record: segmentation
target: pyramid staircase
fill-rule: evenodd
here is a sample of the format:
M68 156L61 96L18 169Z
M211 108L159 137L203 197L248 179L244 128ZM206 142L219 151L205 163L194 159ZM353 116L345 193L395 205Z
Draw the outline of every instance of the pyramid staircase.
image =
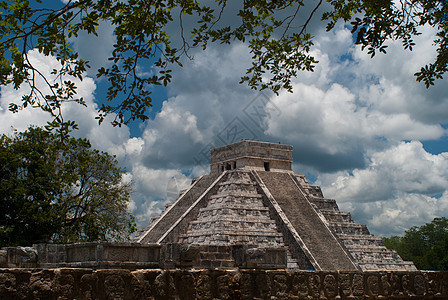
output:
M262 195L258 193L256 185L251 178L249 171L232 171L227 173L226 177L218 185L219 187L216 194L210 196L206 206L199 209L199 213L196 219L190 222L187 231L179 236L179 242L184 244L201 245L236 245L243 244L257 248L284 248L285 245L282 233L280 233L274 220L270 219L269 210L263 203ZM298 265L297 260L292 257L291 253L288 253L288 265L292 268Z
M412 262L403 261L396 251L386 248L381 238L372 236L366 226L355 223L349 212L341 212L338 207L335 200L324 198L319 186L311 186L303 175L295 175L296 178L303 191L307 194L309 201L315 206L316 210L320 211L327 221L329 226L352 256L361 270L417 270Z
M356 224L349 213L340 211L335 200L324 198L320 188L309 184L304 175L294 174L291 169L292 157L292 146L250 141L240 142L211 150L210 174L202 176L194 180L189 188L181 193L172 205L167 205L161 215L154 218L147 227L139 231L135 238L135 242L191 246L200 259L200 267L206 266L233 267L242 266L238 261L239 256L232 252L242 245L248 262L255 263L265 250L275 262L270 266L281 265L294 269L337 270L417 270L412 263L403 261L396 252L386 248L380 238L372 236L365 225ZM269 258L264 265L269 266Z

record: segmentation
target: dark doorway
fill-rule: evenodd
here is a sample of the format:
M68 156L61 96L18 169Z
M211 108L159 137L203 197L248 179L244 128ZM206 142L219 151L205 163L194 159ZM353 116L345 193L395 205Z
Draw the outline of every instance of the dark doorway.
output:
M265 171L270 171L270 167L269 162L264 162L264 167Z

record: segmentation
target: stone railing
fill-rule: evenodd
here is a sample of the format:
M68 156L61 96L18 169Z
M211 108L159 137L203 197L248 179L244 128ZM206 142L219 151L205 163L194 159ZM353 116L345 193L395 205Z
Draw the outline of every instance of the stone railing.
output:
M0 250L0 299L305 299L419 299L423 298L436 299L448 299L448 272L414 271L316 271L286 270L286 251L282 248L274 249L252 248L246 245L226 246L171 244L160 245L156 244L149 245L130 243L81 243L68 245L41 244L30 247L8 247Z
M166 269L181 268L235 268L281 269L287 267L287 254L285 248L252 248L247 245L220 246L214 245L156 244L121 243L96 243L56 244L38 244L31 247L8 247L0 249L0 267L7 268L59 268L63 267L74 268L94 268L98 269L105 268L143 269L160 268Z
M315 271L257 270L165 270L156 269L148 270L103 269L97 270L82 268L64 268L60 269L0 269L0 299L198 299L423 299L448 299L448 272L421 272L417 271L405 272Z

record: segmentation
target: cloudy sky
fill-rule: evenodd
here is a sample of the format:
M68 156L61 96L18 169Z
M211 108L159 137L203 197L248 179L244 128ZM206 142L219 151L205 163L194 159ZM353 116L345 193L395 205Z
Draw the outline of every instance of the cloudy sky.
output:
M97 106L102 100L104 82L97 81L93 73L78 84L79 93L87 100L88 108L68 104L64 109L65 118L76 120L81 127L74 135L89 138L95 148L115 154L121 165L127 169L126 180L132 180L134 187L130 209L135 215L140 226L145 226L152 215L161 211L168 200L172 200L177 191L186 187L192 178L208 172L208 152L210 148L238 141L243 138L287 144L294 146L294 172L306 175L310 182L321 186L326 197L336 199L342 211L350 211L357 223L366 224L372 233L385 236L400 234L411 226L424 224L437 216L448 216L448 141L446 136L448 125L448 80L438 81L435 87L428 89L415 81L413 74L433 59L434 51L432 47L433 32L427 28L417 41L413 52L402 50L400 43L389 43L388 55L378 55L372 58L353 45L351 31L341 25L328 34L323 23L314 27L315 43L312 53L319 62L314 73L301 73L294 81L294 93L282 92L277 96L267 92L258 92L238 83L250 63L250 56L245 45L237 43L229 46L213 45L205 51L192 50L193 61L185 61L183 68L173 70L174 81L166 89L156 91L150 120L145 123L136 123L116 129L105 122L99 127L95 119ZM44 125L47 119L45 113L28 108L15 115L8 111L8 104L19 99L25 89L17 91L2 87L0 98L0 133L10 134L13 127L23 131L29 124ZM75 43L76 48L91 61L94 68L107 62L113 43L112 27L102 24L98 39L82 36ZM31 51L29 56L48 74L57 64L56 59Z

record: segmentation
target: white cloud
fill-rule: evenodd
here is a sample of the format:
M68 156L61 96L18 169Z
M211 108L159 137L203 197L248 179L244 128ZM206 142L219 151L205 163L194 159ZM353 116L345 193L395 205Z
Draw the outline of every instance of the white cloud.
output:
M393 235L402 235L404 231L410 228L410 224L419 226L431 221L436 216L444 216L448 211L440 210L441 206L445 205L446 200L434 198L420 194L411 193L402 195L387 201L369 203L356 209L364 213L365 217L369 224L369 229L374 233L388 236Z
M343 209L351 210L355 217L359 217L358 221L368 223L371 230L376 233L391 234L401 234L403 230L409 228L411 224L422 224L430 221L436 216L442 216L448 214L448 199L444 196L447 192L448 180L448 153L443 153L436 155L426 152L421 143L417 141L403 142L384 151L374 153L368 166L363 169L355 169L351 173L344 171L334 174L320 175L317 183L321 185L326 197L335 198Z
M430 57L404 53L400 45L391 45L388 56L378 56L373 60L353 46L350 31L340 26L334 32L318 34L313 52L319 62L314 73L301 73L294 81L294 94L281 92L279 96L271 96L271 102L281 112L266 119L267 128L257 127L244 113L247 106L258 94L237 83L247 64L249 57L247 48L240 44L219 48L212 45L204 52L193 52L195 60L184 63L184 68L174 70L174 80L168 91L171 96L154 120L149 121L141 138L143 142L138 160L144 169L135 168L147 178L169 180L163 172L190 169L195 176L202 173L206 164L196 165L193 159L206 150L209 143L219 146L218 136L235 117L241 118L241 122L255 133L257 139L287 143L294 145L295 167L300 166L304 168L294 170L300 173L319 170L319 179L327 196L336 198L343 208L352 211L357 221L366 223L376 233L397 233L417 223L428 221L446 204L445 197L435 198L446 191L445 156L428 154L418 140L439 139L447 133L440 124L448 117L445 112L448 102L445 84L428 91L412 77L416 67L426 63ZM142 214L147 215L161 209L162 201L147 203ZM142 182L138 190L162 198L162 192L150 189ZM427 53L426 45L413 51L418 54ZM432 207L424 212L419 212L419 207ZM401 140L416 140L402 144Z
M150 215L161 211L166 202L168 184L174 180L185 183L187 170L194 176L202 174L207 166L206 156L209 145L221 146L222 141L218 138L228 124L236 118L253 133L256 139L286 143L294 146L295 167L300 166L305 169L295 169L297 173L312 172L318 175L326 196L336 198L342 209L351 211L357 222L364 223L376 234L400 233L404 229L429 221L435 216L448 213L448 194L446 189L448 181L446 154L434 155L426 152L419 141L439 139L447 134L440 124L448 123L448 87L445 80L438 82L436 87L428 90L420 83L416 83L413 74L432 58L430 42L433 34L429 31L421 36L413 52L402 51L400 43L390 43L387 55L378 55L373 59L353 46L351 32L341 26L329 33L318 32L312 53L319 61L314 73L300 73L293 83L294 93L281 92L279 96L268 95L279 112L266 119L265 127L256 124L245 114L247 107L259 94L238 83L249 63L250 55L246 46L238 44L220 46L210 45L206 51L191 50L195 60L183 62L184 68L173 70L173 81L168 90L169 98L154 119L147 122L142 136L130 139L127 127L113 128L106 121L99 128L94 119L96 108L94 97L95 83L90 77L78 83L80 92L88 102L88 109L74 105L64 108L68 116L80 124L79 136L88 137L94 146L117 155L122 165L126 167L135 189L131 206L139 221L139 226L145 226ZM2 87L0 103L0 132L8 132L11 125L23 130L29 123L44 124L48 118L37 110L28 109L16 114L7 112L7 104L13 99L18 99L18 92ZM56 64L54 59L41 57L32 51L35 60L49 70ZM107 48L99 55L105 57L110 49L110 28L104 28ZM197 165L194 159L199 157L203 160ZM402 140L414 140L405 144Z
M332 155L349 151L355 148L365 152L378 137L393 141L417 139L427 140L441 138L446 131L438 124L427 124L414 120L408 115L403 113L391 114L385 114L371 107L361 106L356 101L358 97L351 91L339 84L334 83L326 90L320 89L315 86L298 83L294 85L295 92L291 94L283 91L278 97L273 97L272 102L283 112L278 118L271 118L268 122L267 134L273 136L282 136L289 142L295 144L305 143Z
M134 187L136 191L134 196L134 200L137 208L134 212L138 221L141 226L146 226L150 219L154 214L160 214L166 204L174 200L173 195L188 187L191 181L190 179L178 170L170 169L158 170L147 168L142 165L136 164L132 169ZM176 186L171 183L172 179L176 179Z
M425 194L430 196L443 193L448 185L448 153L442 153L438 155L434 155L425 151L421 143L417 141L407 142L403 142L398 145L381 152L377 152L372 155L371 160L367 168L353 170L351 174L344 172L337 174L333 174L322 176L323 183L326 185L326 192L331 197L339 196L339 198L351 201L361 201L384 200L400 192Z

